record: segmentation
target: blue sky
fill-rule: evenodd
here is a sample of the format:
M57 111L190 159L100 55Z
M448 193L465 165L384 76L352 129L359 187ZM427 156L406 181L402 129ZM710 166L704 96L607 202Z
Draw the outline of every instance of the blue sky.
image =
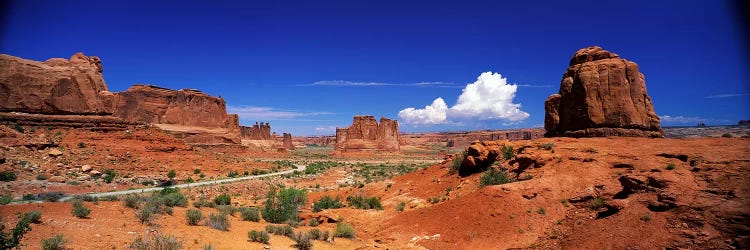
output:
M401 120L401 131L442 131L513 128L542 126L544 119L543 102L548 95L555 93L572 54L580 48L597 45L639 64L657 112L662 118L662 125L693 125L700 121L710 124L735 124L739 119L750 119L750 93L747 54L739 23L728 1L483 1L50 1L27 0L11 2L3 15L0 37L0 52L34 60L69 56L79 51L101 57L104 67L104 77L111 91L121 91L136 83L148 83L170 88L196 88L224 98L232 111L240 113L242 124L269 121L274 132L290 132L296 135L333 134L333 127L350 125L353 114L368 114ZM518 84L506 106L517 111L476 109L474 116L447 119L437 124L409 124L399 117L399 112L410 107L420 110L440 96L448 107L456 105L464 87L476 81L483 72L499 73L507 84ZM475 103L468 96L462 103L469 107ZM504 86L500 93L508 94L510 90Z

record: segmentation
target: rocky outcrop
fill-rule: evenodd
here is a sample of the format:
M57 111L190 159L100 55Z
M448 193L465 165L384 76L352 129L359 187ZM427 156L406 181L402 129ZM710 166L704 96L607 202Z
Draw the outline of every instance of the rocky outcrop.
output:
M288 150L292 150L295 148L292 141L292 137L291 134L287 133L283 133L283 147L287 149Z
M60 58L53 58L43 62L29 60L7 55L0 54L0 112L17 112L59 115L107 115L113 113L113 95L108 90L102 75L103 70L101 60L94 56L86 56L82 53L77 53L68 60Z
M663 137L663 132L660 126L659 118L655 112L650 98L647 93L644 77L636 63L620 58L617 54L604 50L599 47L587 47L576 52L563 76L560 86L559 94L550 95L545 102L545 122L546 136L594 137L599 136L628 136Z
M173 90L150 85L137 84L124 91L115 94L116 106L114 115L129 121L157 124L168 124L212 128L239 129L238 119L237 115L227 114L225 101L220 97L214 97L197 90L191 89Z
M377 122L373 116L355 116L352 125L347 128L336 128L336 149L340 151L390 151L394 152L399 151L399 137L398 122L381 116L380 123Z
M271 133L271 129L269 123L260 123L256 122L253 126L240 126L241 135L243 139L256 140L272 140Z

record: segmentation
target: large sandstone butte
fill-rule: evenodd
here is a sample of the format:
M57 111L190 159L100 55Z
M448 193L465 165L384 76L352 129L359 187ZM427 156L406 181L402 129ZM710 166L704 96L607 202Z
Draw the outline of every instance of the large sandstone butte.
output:
M373 116L355 116L352 125L347 128L336 128L336 149L343 152L350 151L388 151L395 152L399 151L399 137L398 122L384 117L380 117L380 123L377 122Z
M621 58L616 54L595 46L581 49L576 52L571 60L570 65L564 74L560 86L559 94L552 94L545 102L545 124L546 136L592 137L607 136L624 136L663 137L659 119L654 110L651 99L647 93L644 77L636 63Z
M221 98L214 97L193 89L173 90L150 85L135 84L126 91L116 93L116 106L114 115L130 121L135 121L153 124L168 124L212 128L239 129L238 117L234 114L227 114L225 101Z
M113 95L108 90L102 75L103 69L100 58L93 56L89 57L81 53L77 53L68 60L61 58L53 58L43 62L24 59L8 55L0 54L0 112L17 112L43 114L70 115L108 115L113 113Z
M271 128L269 123L260 123L256 122L252 127L248 126L240 126L241 135L243 139L256 140L272 140L271 133Z

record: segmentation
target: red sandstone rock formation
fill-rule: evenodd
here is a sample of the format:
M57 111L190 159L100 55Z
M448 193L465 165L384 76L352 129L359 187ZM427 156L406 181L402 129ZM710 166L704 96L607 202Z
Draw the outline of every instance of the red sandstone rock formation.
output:
M355 116L352 125L347 128L336 128L336 149L342 151L357 151L364 150L387 151L399 151L399 141L398 122L381 116L379 125L373 116Z
M116 106L114 115L130 121L134 121L155 124L173 124L187 126L214 128L223 128L235 130L239 130L238 117L233 114L227 114L225 101L221 98L214 97L193 89L173 90L150 85L135 84L124 92L115 93Z
M252 127L246 126L240 126L240 129L242 138L252 140L272 140L271 133L271 129L269 123L260 123L256 122Z
M17 112L47 114L56 114L104 115L113 113L113 95L109 92L102 76L103 69L99 58L94 56L88 57L81 53L77 53L68 60L60 58L53 58L43 62L39 62L0 54L0 112Z
M577 51L571 60L569 67L563 76L560 86L559 94L555 94L548 97L545 103L545 127L547 136L591 137L598 136L634 136L663 137L663 132L660 126L659 118L655 112L650 98L647 94L644 77L640 72L637 64L621 58L617 55L598 47L588 47Z
M283 148L285 148L289 150L293 150L295 148L292 142L292 138L291 134L287 133L283 133Z

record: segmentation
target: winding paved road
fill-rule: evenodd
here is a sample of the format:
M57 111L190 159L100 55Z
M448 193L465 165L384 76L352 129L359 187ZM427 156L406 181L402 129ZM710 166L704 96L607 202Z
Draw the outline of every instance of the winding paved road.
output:
M168 187L173 188L183 188L200 186L211 185L241 181L261 178L279 175L287 174L296 171L304 172L306 165L300 165L294 164L298 168L283 171L265 174L250 176L217 180L203 181L190 183L186 183L163 187L154 187L150 188L136 189L117 191L98 193L93 193L85 194L93 197L116 196L129 194L136 193L141 193L157 191L161 190ZM73 196L65 196L58 201L65 201L69 200L73 198ZM23 201L18 203L24 203Z

